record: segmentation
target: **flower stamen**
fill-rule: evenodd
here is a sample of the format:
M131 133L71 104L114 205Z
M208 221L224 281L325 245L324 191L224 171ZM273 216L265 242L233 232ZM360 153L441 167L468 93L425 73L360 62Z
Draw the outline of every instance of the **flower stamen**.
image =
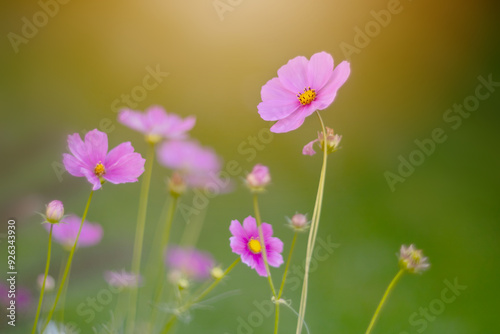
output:
M95 176L96 174L99 178L100 177L105 174L106 174L106 171L104 166L100 161L96 166L94 170Z
M262 249L262 248L261 244L259 240L255 239L251 238L248 243L248 247L251 252L255 254L257 254L261 253Z
M315 89L311 89L310 87L306 87L308 88L304 88L304 92L302 93L299 92L297 95L298 100L299 100L302 105L308 105L313 101L315 100L316 96L316 94Z

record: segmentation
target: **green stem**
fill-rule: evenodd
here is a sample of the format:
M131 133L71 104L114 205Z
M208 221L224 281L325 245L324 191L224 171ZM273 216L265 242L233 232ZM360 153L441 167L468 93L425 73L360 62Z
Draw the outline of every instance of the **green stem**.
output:
M404 269L400 269L387 288L375 312L372 318L367 330L365 334L369 334L372 330L380 313L382 308L390 293L404 273Z
M169 206L166 221L163 229L161 233L161 243L159 253L162 255L167 248L169 240L171 228L175 212L177 207L178 201L179 196L172 196L169 202ZM151 321L151 326L154 326L156 320L157 314L158 305L160 301L163 294L165 282L165 266L163 263L163 256L160 256L160 263L158 263L159 273L159 282L156 290L152 312Z
M254 193L253 200L254 210L256 218L257 225L259 233L259 237L261 242L262 252L263 257L268 279L270 285L271 291L274 297L277 297L276 291L272 280L271 274L268 263L267 256L267 252L265 242L263 235L261 224L262 224L258 202L258 195Z
M53 306L50 311L47 318L45 323L41 331L42 334L48 325L50 321L55 310L63 289L70 270L73 257L85 219L86 218L91 201L94 191L92 190L89 196L84 212L78 232L73 246L70 251L63 276L58 290L55 299Z
M295 232L292 242L288 257L283 276L282 281L279 292L278 293L278 300L281 298L283 291L287 275L288 270L290 265L291 259L295 245L297 237L297 232Z
M132 273L139 276L140 272L141 259L142 253L144 234L146 219L148 199L150 185L155 152L154 144L150 143L147 154L145 171L142 183L140 196L137 222L133 254L132 263ZM138 286L136 286L131 288L129 303L129 311L127 319L126 333L132 334L134 330L137 304Z
M323 133L323 161L322 166L314 210L311 225L306 253L306 258L304 278L302 290L296 334L301 334L304 321L308 291L308 281L310 265L317 234L321 212L325 182L327 165L327 143L326 145L327 138L326 129L323 121L318 111L316 111Z
M49 238L48 247L47 258L44 276L43 283L41 289L38 306L37 309L35 320L32 331L32 334L36 333L36 328L38 321L42 305L45 288L46 280L48 273L50 265L51 250L52 236L53 225L52 223L50 227Z
M188 302L183 306L178 309L178 314L181 314L190 308L194 304L200 301L214 289L220 282L223 278L227 276L232 269L240 262L241 258L239 256L225 271L221 277L215 280L202 292L197 297L192 300ZM178 316L174 315L167 322L162 331L161 334L166 334L170 330L174 323L177 317Z
M275 302L275 323L274 334L278 334L279 318L279 302L277 299Z

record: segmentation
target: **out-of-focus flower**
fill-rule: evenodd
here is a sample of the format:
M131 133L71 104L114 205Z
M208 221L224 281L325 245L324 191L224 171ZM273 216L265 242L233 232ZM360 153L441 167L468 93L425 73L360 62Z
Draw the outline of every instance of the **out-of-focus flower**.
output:
M118 115L118 121L128 127L144 134L148 142L155 144L163 139L185 139L187 136L187 132L189 131L194 127L196 120L195 116L190 116L183 119L179 116L173 113L168 113L160 106L152 106L143 112L126 109L122 110Z
M159 146L158 153L158 160L160 164L179 173L186 185L192 188L205 188L210 184L215 185L218 191L225 192L228 186L228 181L220 180L219 175L222 165L221 160L211 148L201 146L198 142L191 140L189 141L168 141Z
M181 176L179 172L175 171L174 171L172 175L168 180L168 187L169 191L172 196L176 197L180 196L185 193L186 189L187 188L182 176Z
M428 258L424 256L422 250L416 249L413 244L407 247L402 244L399 255L399 262L400 268L405 270L411 273L421 273L426 270L430 267L428 260Z
M211 271L211 274L212 278L216 279L216 280L220 279L224 277L224 272L220 266L216 266L218 267L214 267Z
M271 182L271 178L268 167L260 164L256 164L253 168L252 172L247 175L246 179L246 183L249 189L253 192L260 192L264 191L267 185Z
M48 292L53 290L55 286L55 281L53 277L49 275L47 275L45 282L45 292ZM44 274L40 274L37 278L37 285L40 290L43 286Z
M241 256L241 261L251 268L255 269L260 276L267 276L265 264L262 252L262 244L255 218L249 216L243 220L243 227L238 220L231 220L230 231L233 237L230 237L230 246L233 252ZM279 239L273 236L273 230L271 225L263 222L261 226L265 247L266 245L266 253L269 266L278 267L283 263L283 258L281 254L283 250L283 242Z
M345 83L350 73L350 64L345 60L334 69L333 57L324 51L313 55L310 60L302 56L292 59L278 70L278 76L268 81L261 89L262 102L258 106L258 112L265 121L277 121L271 128L272 132L279 133L288 132L296 129L302 125L306 117L318 110L322 110L328 107L333 101L339 88Z
M132 273L123 270L119 272L117 271L107 271L104 273L104 277L107 283L111 286L119 288L128 288L135 287L139 286L142 282L142 277Z
M67 171L72 175L78 177L86 177L89 182L93 185L93 190L101 189L101 184L107 181L116 184L132 182L136 182L138 177L144 172L145 159L142 158L140 154L135 152L130 142L125 142L112 149L108 154L108 139L106 134L95 129L86 134L85 141L82 141L80 135L77 133L68 136L68 144L71 154L63 154L63 163Z
M309 227L309 222L306 216L307 215L296 213L291 219L287 217L289 224L289 226L294 230L298 232L307 230Z
M11 285L0 283L0 304L2 308L11 306L11 300L9 297L9 290L15 290L15 304L17 310L24 311L28 310L32 300L30 291L27 289L18 285L14 282L11 283L7 278L7 283Z
M327 135L326 146L327 144L327 153L331 153L337 151L340 147L340 143L342 136L334 133L333 129L326 127ZM320 148L323 150L324 141L323 139L323 135L322 131L318 131L318 138L310 142L304 146L302 153L305 155L312 155L316 154L313 147L314 143L318 142Z
M170 279L176 283L183 279L198 281L202 281L210 278L211 271L214 267L215 261L210 253L201 251L191 247L170 246L166 253L166 265L170 273Z
M81 218L75 215L69 215L63 218L59 224L53 225L53 233L52 231L53 238L67 249L71 249L75 242L81 222ZM102 238L103 232L101 225L85 221L83 225L77 245L79 247L85 247L92 246L100 242ZM50 230L50 225L44 225L47 230Z
M62 202L58 200L53 200L47 205L46 210L45 218L47 222L54 224L58 223L63 217L64 215L64 207Z

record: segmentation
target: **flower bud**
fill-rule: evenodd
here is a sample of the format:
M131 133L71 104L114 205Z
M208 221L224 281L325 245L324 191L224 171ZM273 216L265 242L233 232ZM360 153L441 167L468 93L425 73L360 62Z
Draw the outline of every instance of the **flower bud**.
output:
M399 257L399 262L400 268L405 270L411 273L421 273L429 268L430 265L428 261L428 258L423 256L422 250L417 250L412 243L409 247L402 245L400 250Z
M287 218L289 223L289 226L294 230L298 232L307 230L309 227L309 222L307 219L306 215L297 213L291 218Z
M264 191L266 186L271 182L271 178L268 167L257 163L254 167L251 173L248 174L246 178L246 183L249 189L253 192L260 192Z
M53 277L49 275L48 274L45 280L45 291L48 292L53 290L55 286L55 282ZM37 278L37 285L40 290L43 286L44 274L40 274Z
M180 173L176 172L172 173L172 177L168 179L168 188L170 192L171 195L175 197L181 196L186 190L186 185Z
M216 279L216 280L220 279L224 277L224 271L220 268L222 267L216 266L218 267L214 267L211 271L211 274L212 278Z
M45 218L47 222L54 224L59 222L63 217L64 213L64 208L62 202L58 200L53 200L47 205Z
M342 138L342 136L334 133L333 129L326 127L326 138L327 152L330 153L337 151L339 149L339 145ZM320 145L323 149L324 142L323 138L323 134L321 131L318 135L319 143L320 141Z
M178 280L177 283L179 290L181 290L181 291L189 288L190 285L188 280L186 278L182 278Z

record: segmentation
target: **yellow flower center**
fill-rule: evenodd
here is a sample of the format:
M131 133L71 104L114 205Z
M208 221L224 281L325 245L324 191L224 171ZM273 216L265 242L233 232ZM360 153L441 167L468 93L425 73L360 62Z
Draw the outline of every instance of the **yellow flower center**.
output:
M104 166L100 161L96 166L94 170L95 175L99 176L100 177L106 173L106 171Z
M254 239L250 239L248 243L248 247L252 253L257 254L261 253L262 249L262 247L259 241L259 240Z
M316 93L315 90L308 87L309 88L304 88L304 92L302 93L297 94L297 97L301 104L303 105L307 105L314 101L316 97Z

